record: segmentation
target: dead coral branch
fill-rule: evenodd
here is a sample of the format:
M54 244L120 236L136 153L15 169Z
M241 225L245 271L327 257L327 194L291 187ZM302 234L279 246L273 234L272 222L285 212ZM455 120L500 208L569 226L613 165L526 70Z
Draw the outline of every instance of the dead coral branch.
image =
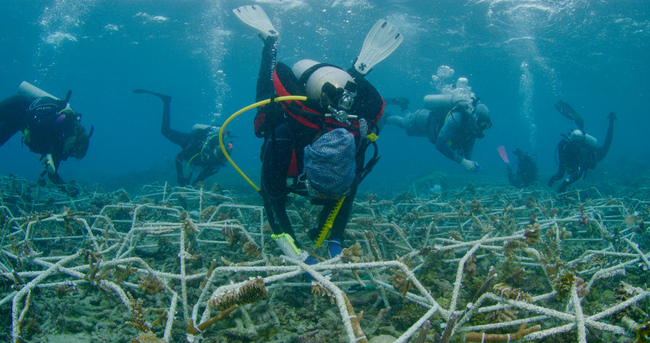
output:
M518 340L523 337L533 332L539 331L541 328L540 324L529 328L526 328L527 323L523 323L517 332L512 334L489 334L477 332L470 332L466 333L465 338L465 342L510 342Z

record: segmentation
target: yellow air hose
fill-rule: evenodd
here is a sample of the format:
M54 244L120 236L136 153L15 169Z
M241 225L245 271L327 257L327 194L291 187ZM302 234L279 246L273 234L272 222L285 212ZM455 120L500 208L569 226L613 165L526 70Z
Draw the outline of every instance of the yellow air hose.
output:
M234 162L228 154L225 147L223 143L223 134L228 123L241 114L251 109L259 107L268 104L273 100L274 102L291 101L297 100L298 101L306 101L308 97L302 96L284 96L280 97L274 98L260 101L245 107L236 112L232 115L225 121L221 127L219 134L219 141L220 147L225 157L239 174L258 192L260 191L260 188L253 183L241 170Z

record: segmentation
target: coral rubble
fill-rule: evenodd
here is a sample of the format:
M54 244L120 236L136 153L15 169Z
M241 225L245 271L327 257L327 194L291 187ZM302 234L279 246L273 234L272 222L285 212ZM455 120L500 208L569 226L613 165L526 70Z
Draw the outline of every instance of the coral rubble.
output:
M13 341L43 341L56 334L89 334L93 341L146 342L206 339L213 342L240 341L353 342L392 335L400 342L510 341L517 340L548 342L560 337L579 342L612 342L622 337L640 342L648 341L648 316L650 240L644 223L650 218L650 203L642 197L606 196L593 189L577 190L559 196L538 190L471 185L459 191L420 197L408 191L388 201L370 193L355 203L342 254L329 260L325 247L310 247L308 232L318 215L311 204L296 197L289 209L300 241L320 263L311 266L282 255L270 238L259 198L233 193L220 186L209 190L155 185L144 186L137 194L80 189L77 197L14 177L0 178L3 191L0 219L3 231L0 259L1 290L0 303L6 330L1 334ZM304 272L312 276L314 283L304 281Z

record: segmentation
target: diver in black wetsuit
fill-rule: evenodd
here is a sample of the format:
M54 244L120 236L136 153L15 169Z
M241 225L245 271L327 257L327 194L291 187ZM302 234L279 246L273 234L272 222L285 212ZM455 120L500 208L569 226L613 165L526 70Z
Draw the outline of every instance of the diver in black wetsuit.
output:
M49 180L55 184L64 184L63 180L58 173L59 164L71 157L79 159L85 157L89 144L89 140L93 132L92 126L89 134L80 123L81 115L75 112L67 101L61 100L46 96L36 97L24 94L17 94L0 101L0 146L10 139L16 132L22 131L24 144L33 152L41 155L40 159L45 164L45 170L41 175L47 174Z
M182 186L190 184L194 186L208 177L217 173L221 167L225 166L226 159L220 147L218 137L220 127L200 124L194 125L193 130L189 133L181 132L170 128L170 108L171 96L140 89L135 89L133 93L141 93L150 94L158 97L162 100L164 105L163 110L161 133L171 142L181 147L182 150L176 155L175 162L178 184ZM227 152L230 153L232 149L232 144L229 133L226 131L224 135L224 140ZM194 181L190 181L195 167L203 168ZM192 165L192 170L187 177L184 174L184 163L186 168Z
M507 172L510 184L513 186L518 188L527 187L533 184L537 177L537 172L538 170L535 157L517 148L513 153L517 156L518 160L516 173L513 173L511 165L507 164Z
M285 103L264 106L259 109L254 122L256 136L266 138L262 147L262 180L261 191L268 220L276 238L276 242L285 254L313 265L316 261L296 245L294 232L286 210L286 202L290 192L312 196L312 203L323 205L318 221L318 225L310 231L310 237L316 241L324 234L326 223L333 218L329 232L328 250L332 258L340 254L344 231L350 216L358 184L374 165L376 159L365 165L365 151L370 143L366 138L373 130L383 111L383 100L375 88L361 75L357 75L351 70L346 71L338 67L309 60L301 60L291 68L282 63L276 63L276 46L277 36L262 37L264 44L261 64L257 82L256 97L258 101L278 96L295 95L305 95L317 101ZM340 178L351 183L319 184L317 180L310 180L311 194L301 187L302 183L294 181L294 187L287 187L287 177L297 177L309 169L303 163L303 158L317 138L331 133L351 137L347 142L352 146L351 165L332 167L348 170L352 173ZM359 118L339 121L332 117L324 118L332 110L358 116ZM333 159L343 159L338 153ZM325 169L316 173L326 174Z
M558 189L560 193L565 192L568 186L585 176L587 170L594 169L597 165L607 154L612 143L614 122L617 118L614 112L609 113L608 118L609 124L604 145L597 146L597 140L584 132L584 127L583 120L573 108L567 103L563 101L559 101L555 106L558 111L568 118L572 120L578 125L579 129L572 132L568 135L563 135L563 139L558 144L556 150L556 158L559 165L557 173L550 178L547 186L552 187L555 182L561 180L566 173L568 176L561 184Z

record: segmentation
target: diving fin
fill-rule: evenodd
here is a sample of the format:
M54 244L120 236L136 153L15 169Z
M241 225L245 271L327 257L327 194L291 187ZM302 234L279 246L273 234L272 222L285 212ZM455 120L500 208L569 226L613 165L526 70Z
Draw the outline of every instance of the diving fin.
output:
M232 10L233 12L242 23L248 26L261 35L262 39L265 40L269 36L277 37L279 33L274 27L263 9L257 5L248 5L246 6L242 6Z
M403 41L403 37L395 26L380 18L377 22L366 36L362 49L353 66L356 71L362 75L368 74L373 67L391 54Z
M500 156L505 163L508 164L510 163L509 160L505 147L506 146L498 146L497 149Z
M582 118L571 106L571 105L564 101L560 100L555 104L555 108L563 115L569 119L575 122L579 129L582 131L584 130L584 122Z
M140 94L150 94L158 97L164 102L170 102L171 100L171 96L166 95L147 90L141 89L135 89L134 88L133 93Z
M145 93L145 94L149 94L157 96L163 96L163 94L154 92L152 91L141 89L135 89L131 92L138 94Z

